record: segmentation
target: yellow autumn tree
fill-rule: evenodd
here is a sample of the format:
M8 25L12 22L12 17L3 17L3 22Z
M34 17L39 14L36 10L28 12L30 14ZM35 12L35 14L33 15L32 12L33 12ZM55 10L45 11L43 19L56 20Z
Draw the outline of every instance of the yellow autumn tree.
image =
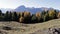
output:
M36 17L41 17L41 13L39 12L37 12L36 15Z
M50 18L53 19L55 16L55 11L53 10L49 10L49 12L48 13Z
M24 22L24 17L20 17L19 20L19 22L22 22L20 23Z
M59 19L60 17L60 11L57 16Z
M38 20L39 21L40 21L41 15L41 14L42 13L38 12L37 11L36 16Z
M31 16L30 12L26 11L24 13L24 17L30 17Z

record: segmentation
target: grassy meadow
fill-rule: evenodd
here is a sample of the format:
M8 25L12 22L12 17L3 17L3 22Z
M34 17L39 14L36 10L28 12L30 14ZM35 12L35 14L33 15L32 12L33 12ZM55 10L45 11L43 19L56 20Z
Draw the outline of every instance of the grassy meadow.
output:
M41 23L29 24L25 24L12 21L10 22L0 22L0 31L2 31L2 33L9 34L30 34L35 33L40 34L40 32L38 33L35 31L43 30L54 27L60 27L60 19L53 19L55 20L46 21L48 22ZM6 30L2 28L7 27L13 28L10 30Z

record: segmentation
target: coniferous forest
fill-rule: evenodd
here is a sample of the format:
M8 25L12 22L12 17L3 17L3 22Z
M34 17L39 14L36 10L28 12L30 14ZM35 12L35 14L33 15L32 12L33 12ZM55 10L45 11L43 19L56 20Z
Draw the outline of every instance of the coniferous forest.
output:
M29 11L19 12L6 11L6 13L2 13L1 9L0 12L0 21L16 21L22 23L40 23L54 19L56 19L60 18L60 12L56 10L50 10L44 11L46 10L39 12L38 12L34 14L30 13Z

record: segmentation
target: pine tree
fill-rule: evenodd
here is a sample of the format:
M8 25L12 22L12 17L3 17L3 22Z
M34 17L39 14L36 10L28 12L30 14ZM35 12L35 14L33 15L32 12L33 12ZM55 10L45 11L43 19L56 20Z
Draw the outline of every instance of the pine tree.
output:
M9 12L8 10L4 16L4 20L6 21L9 21Z
M9 21L12 21L12 13L10 11L9 16Z
M17 21L18 17L16 12L13 12L12 16L12 20L15 21Z
M35 13L34 16L32 13L31 21L32 23L36 23L38 21L36 15L35 17Z
M0 16L2 16L2 11L0 9Z
M0 21L4 20L3 19L2 11L0 9Z

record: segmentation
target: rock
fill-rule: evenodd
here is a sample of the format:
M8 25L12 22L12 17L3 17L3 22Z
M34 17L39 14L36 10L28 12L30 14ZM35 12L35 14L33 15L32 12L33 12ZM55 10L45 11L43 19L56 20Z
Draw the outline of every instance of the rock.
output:
M52 32L54 34L60 34L60 28L49 28L50 34Z
M12 28L7 26L5 26L1 29L8 30L12 30Z

